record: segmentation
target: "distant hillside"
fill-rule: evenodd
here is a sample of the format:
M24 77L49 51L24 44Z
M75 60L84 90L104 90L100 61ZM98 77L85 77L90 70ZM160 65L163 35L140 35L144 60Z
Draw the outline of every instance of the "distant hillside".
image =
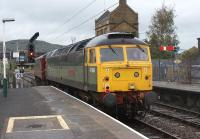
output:
M65 47L62 45L52 44L47 42L38 40L39 41L35 41L35 46L36 50L35 48L36 53L43 53L48 52L55 49ZM27 50L27 48L28 40L24 39L25 40L14 40L6 42L7 51L16 51L17 49L17 43L18 45L18 49L21 50ZM2 51L2 42L0 42L0 51Z

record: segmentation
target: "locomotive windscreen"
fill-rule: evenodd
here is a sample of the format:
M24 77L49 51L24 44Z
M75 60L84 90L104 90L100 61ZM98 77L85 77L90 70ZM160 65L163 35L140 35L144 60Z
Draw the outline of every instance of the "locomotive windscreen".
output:
M147 49L145 48L142 49L145 51L141 51L141 49L134 47L128 47L127 49L126 47L127 57L129 61L136 61L138 61L136 60L143 61L147 61L148 60L148 56Z
M100 52L101 56L101 62L118 61L124 61L123 50L123 48L101 48Z

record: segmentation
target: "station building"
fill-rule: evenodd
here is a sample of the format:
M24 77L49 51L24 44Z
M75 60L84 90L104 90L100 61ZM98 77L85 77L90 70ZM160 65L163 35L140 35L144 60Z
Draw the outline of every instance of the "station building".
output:
M134 33L137 38L138 36L138 13L137 13L132 9L128 6L127 1L128 0L119 0L119 6L111 12L109 11L107 11L97 19L95 21L95 28L96 36L97 36L111 32L129 32Z
M6 49L6 58L11 59L12 57L12 53L14 52L10 51L12 50ZM1 45L0 47L0 60L4 59L3 58L3 49Z
M199 55L200 55L200 38L197 38L198 42Z

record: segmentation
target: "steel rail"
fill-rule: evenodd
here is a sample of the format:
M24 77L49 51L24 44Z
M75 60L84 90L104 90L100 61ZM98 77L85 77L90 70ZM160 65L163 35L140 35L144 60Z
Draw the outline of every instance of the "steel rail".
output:
M133 119L135 120L141 124L145 125L145 128L150 128L148 129L153 130L157 132L158 132L158 136L161 136L162 139L163 135L165 137L168 139L182 139L180 138L175 135L169 133L161 129L147 123L139 119ZM150 132L153 133L153 131Z
M164 111L160 112L159 110L151 109L150 113L155 115L156 114L158 116L162 116L172 119L177 120L178 123L179 121L184 124L186 124L190 126L200 128L200 123L194 122L184 119L184 118L183 114L181 117L177 117L181 115L180 114L178 115L179 114L175 115L177 114L174 115L176 116L168 114L164 113L162 112ZM166 108L165 111L167 111ZM187 116L189 117L188 114ZM194 118L196 118L195 116ZM186 119L186 116L185 117Z
M24 80L29 83L33 85L36 84L32 81L36 79L34 78L33 77L24 75L22 78ZM29 79L30 79L30 80L29 81Z
M168 107L169 108L178 110L184 112L190 113L195 115L200 116L200 113L186 109L178 106L175 106L167 104L160 102L157 102L153 103L157 105L155 106L159 105L164 107Z

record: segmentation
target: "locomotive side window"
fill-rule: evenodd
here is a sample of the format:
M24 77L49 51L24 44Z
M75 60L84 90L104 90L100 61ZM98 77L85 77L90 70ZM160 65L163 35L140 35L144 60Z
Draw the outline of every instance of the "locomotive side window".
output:
M90 49L89 52L89 63L96 63L96 56L95 49Z

